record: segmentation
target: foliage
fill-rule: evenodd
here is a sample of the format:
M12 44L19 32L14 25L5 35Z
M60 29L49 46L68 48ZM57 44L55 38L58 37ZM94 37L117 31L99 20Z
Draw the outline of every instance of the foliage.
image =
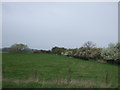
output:
M101 52L101 48L91 48L87 49L86 47L83 47L79 48L76 52L75 56L80 58L87 59L97 59L101 58L100 54Z
M118 64L115 62L120 62L119 60L120 60L118 56L120 48L120 44L119 43L117 44L112 44L112 43L107 46L109 47L105 48L98 48L94 46L96 45L92 42L88 41L89 42L86 42L83 46L78 49L77 48L75 49L66 49L63 53L62 51L62 55L67 56L76 57L74 58L79 58L87 60L94 59L92 60L104 59L105 61L112 60L114 61L111 63Z
M78 58L88 60L92 60L90 59L94 60L103 59L105 62L108 61L106 62L110 61L114 61L111 63L118 64L115 62L120 62L119 55L118 55L120 51L119 52L120 48L120 43L114 44L110 43L112 44L109 44L107 48L97 48L95 43L94 43L90 41L89 41L85 43L84 43L82 47L73 49L67 49L63 47L56 47L56 46L54 47L50 50L33 50L29 49L27 45L23 44L15 44L13 45L9 48L5 48L1 49L5 52L3 53L9 52L9 51L13 53L13 52L16 53L32 52L35 53L52 53L54 54L66 56Z
M27 45L23 44L13 44L10 48L10 52L15 53L19 53L30 52L31 51L28 47Z
M75 48L77 49L69 49L65 51L64 55L69 56L75 57L85 59L95 58L93 59L101 57L100 56L100 49L99 48L95 48L95 44L92 42L89 41L87 42L83 45L83 47L78 48L80 49Z
M107 48L103 48L101 54L101 55L103 58L103 59L107 60L111 60L118 61L119 59L118 55L119 53L119 44L116 44L110 43Z
M89 41L85 43L82 48L80 48L83 53L81 56L87 59L91 58L92 56L92 54L94 50L92 49L96 46L95 45L93 42Z
M49 50L33 50L33 53L51 53L51 51Z
M55 47L53 47L51 51L52 51L52 53L60 55L66 50L65 48Z
M95 44L92 42L89 41L87 42L83 45L83 47L78 48L80 49L75 48L77 49L68 49L63 52L62 55L74 57L78 58L87 59L96 59L101 58L101 54L100 56L101 52L101 48L95 48Z

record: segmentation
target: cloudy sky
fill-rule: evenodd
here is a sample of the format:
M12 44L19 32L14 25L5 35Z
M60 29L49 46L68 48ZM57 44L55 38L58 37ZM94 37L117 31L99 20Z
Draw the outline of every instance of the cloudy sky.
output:
M4 47L8 47L16 43L22 43L27 44L30 48L39 49L50 49L55 46L63 47L68 48L78 48L82 46L85 42L90 41L96 43L97 47L105 47L110 43L116 43L118 40L118 3L112 2L95 2L87 2L81 3L83 2L75 3L70 3L66 2L62 3L52 3L54 2L48 3L44 3L40 2L38 3L28 2L24 3L20 2L15 3L10 3L6 2L8 3L3 3L2 8L2 16L3 14L2 21L2 31L3 29L2 35L3 39L2 46Z

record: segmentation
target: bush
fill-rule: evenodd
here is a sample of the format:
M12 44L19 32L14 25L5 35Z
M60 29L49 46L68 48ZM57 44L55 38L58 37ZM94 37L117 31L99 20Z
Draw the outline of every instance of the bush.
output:
M84 46L78 49L77 48L75 49L68 49L63 52L62 55L69 56L77 58L86 59L86 60L91 59L97 59L101 58L101 48L95 48L95 44L92 42L89 41L87 42L83 45Z
M10 53L22 53L31 52L31 48L30 50L27 45L23 44L13 44L10 48Z
M119 53L119 49L120 45L118 44L111 44L113 43L109 44L107 48L103 48L101 54L102 58L106 60L114 60L115 62L119 62L119 60L120 60L118 56Z
M65 52L66 49L64 48L57 47L53 47L52 49L52 53L60 55L64 54L62 53Z
M34 50L33 53L51 53L51 51L49 50Z
M100 58L100 48L95 48L95 44L92 42L89 41L87 42L83 45L84 46L76 50L76 54L75 52L74 57L80 58L88 60L89 59L95 59Z

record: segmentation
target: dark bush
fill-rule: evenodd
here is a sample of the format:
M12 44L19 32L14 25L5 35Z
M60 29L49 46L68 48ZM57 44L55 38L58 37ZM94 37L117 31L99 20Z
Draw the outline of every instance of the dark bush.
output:
M51 51L49 50L33 50L33 53L51 53Z
M52 53L60 55L62 55L62 54L66 49L65 48L57 47L53 47L51 51L52 51Z

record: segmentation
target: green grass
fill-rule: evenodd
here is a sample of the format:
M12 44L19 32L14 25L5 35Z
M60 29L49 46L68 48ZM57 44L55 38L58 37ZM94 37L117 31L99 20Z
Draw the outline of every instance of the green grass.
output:
M16 88L14 87L21 88L23 87L26 88L67 88L71 87L69 88L75 87L73 88L79 87L83 88L90 87L94 88L98 87L113 88L115 87L116 88L118 84L118 66L111 65L109 64L105 64L94 61L88 61L72 58L67 57L63 56L54 55L50 54L11 54L7 53L9 54L3 54L2 58L3 76L3 88L8 88L6 87L12 88ZM106 72L108 72L108 83L106 83L105 76ZM68 78L71 79L71 82L68 82ZM68 71L70 68L71 72Z

